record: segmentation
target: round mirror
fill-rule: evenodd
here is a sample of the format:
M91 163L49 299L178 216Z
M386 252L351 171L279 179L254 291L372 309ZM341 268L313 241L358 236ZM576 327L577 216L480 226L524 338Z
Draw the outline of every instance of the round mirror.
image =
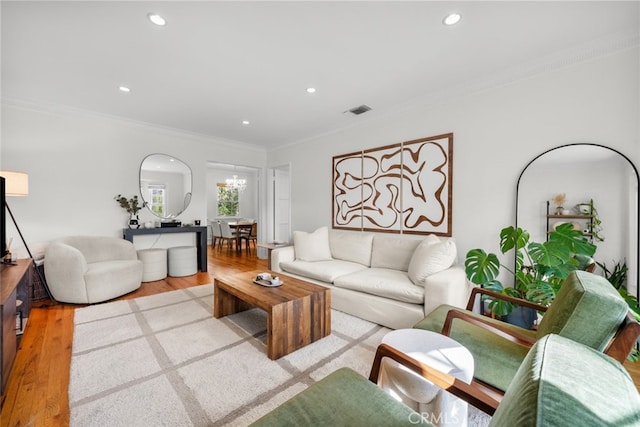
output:
M632 162L620 152L605 146L584 143L564 145L544 152L529 162L522 171L518 180L516 192L516 224L530 233L532 241L544 242L548 233L559 223L567 222L583 232L597 247L594 259L611 270L617 262L626 263L628 268L627 287L633 293L639 293L638 268L639 233L638 196L638 171Z
M153 154L144 158L140 167L140 192L143 200L148 209L155 215L163 219L175 218L187 209L191 199L192 185L192 178L191 169L183 162L172 156L161 154Z

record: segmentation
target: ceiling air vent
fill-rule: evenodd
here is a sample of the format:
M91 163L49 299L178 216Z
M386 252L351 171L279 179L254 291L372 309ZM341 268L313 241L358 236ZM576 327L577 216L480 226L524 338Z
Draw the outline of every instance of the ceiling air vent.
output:
M353 108L347 111L355 115L359 115L371 110L371 109L372 108L367 105L363 104L363 105L356 107Z

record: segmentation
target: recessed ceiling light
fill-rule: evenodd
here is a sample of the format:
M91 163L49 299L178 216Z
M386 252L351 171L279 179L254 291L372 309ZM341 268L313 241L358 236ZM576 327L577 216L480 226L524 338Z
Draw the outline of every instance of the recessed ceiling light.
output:
M250 124L250 121L246 120L243 120L242 122L243 126L244 124L245 126Z
M457 24L460 20L461 19L461 15L457 13L452 13L448 15L443 19L443 24L449 26Z
M312 87L310 87L306 89L306 92L310 94L312 94L316 92L316 88Z
M127 93L131 92L131 89L129 87L123 86L119 86L119 90L122 92Z
M149 13L147 16L150 21L156 25L161 26L167 25L166 24L166 22L164 18L157 14L153 13Z

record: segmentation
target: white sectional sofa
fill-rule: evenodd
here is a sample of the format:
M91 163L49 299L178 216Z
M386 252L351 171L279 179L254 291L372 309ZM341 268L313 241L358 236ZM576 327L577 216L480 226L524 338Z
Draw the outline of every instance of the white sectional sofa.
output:
M412 327L440 304L448 304L460 307L465 307L472 286L467 280L462 266L456 265L457 254L454 239L429 235L425 237L378 234L362 232L329 230L323 227L312 233L294 232L293 237L294 245L273 250L271 256L271 269L275 272L280 272L331 288L331 304L334 309L395 329Z

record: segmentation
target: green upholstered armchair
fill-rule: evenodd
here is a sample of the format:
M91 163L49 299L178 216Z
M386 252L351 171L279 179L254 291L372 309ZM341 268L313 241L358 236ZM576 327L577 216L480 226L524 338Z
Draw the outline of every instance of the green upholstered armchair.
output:
M574 271L565 280L553 303L548 308L478 288L474 289L466 311L444 305L437 308L414 327L442 333L451 337L469 349L474 357L475 364L474 381L493 390L498 398L508 387L531 346L541 338L551 333L557 334L583 344L598 351L605 351L622 363L626 358L640 333L640 325L630 318L627 304L605 278L585 271ZM478 294L487 294L497 298L504 298L522 305L546 311L536 331L526 330L470 311ZM611 346L612 339L617 336L616 342Z
M385 344L378 346L369 381L349 368L342 368L306 389L251 425L263 427L302 426L430 426L429 414L418 414L375 386L382 357L390 357L443 388L493 416L489 425L493 427L571 427L640 426L640 397L629 375L619 362L598 351L559 335L549 334L536 342L518 369L500 404L474 385L470 385L421 363Z

